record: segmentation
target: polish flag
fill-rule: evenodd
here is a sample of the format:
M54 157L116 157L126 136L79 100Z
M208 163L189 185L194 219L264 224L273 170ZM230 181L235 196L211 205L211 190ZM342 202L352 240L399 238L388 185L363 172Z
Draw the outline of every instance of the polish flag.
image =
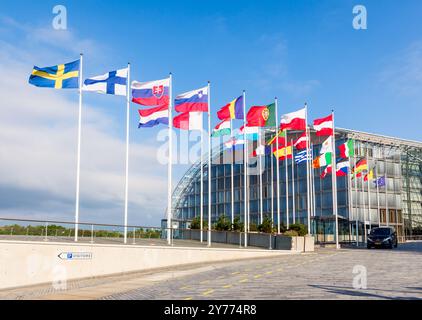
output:
M283 115L281 118L281 125L280 129L283 130L306 130L306 108L304 108L297 111Z
M333 118L332 113L331 115L324 118L316 119L314 120L314 124L313 126L316 131L316 135L319 136L332 136L333 134Z
M177 128L184 130L200 130L200 132L203 128L203 112L186 112L178 115L179 116L174 117L173 122L174 127Z

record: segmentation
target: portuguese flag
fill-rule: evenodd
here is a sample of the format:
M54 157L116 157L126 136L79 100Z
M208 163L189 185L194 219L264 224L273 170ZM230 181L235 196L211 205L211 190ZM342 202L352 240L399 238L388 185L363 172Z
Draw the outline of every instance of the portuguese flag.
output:
M265 106L255 106L251 107L247 114L246 121L247 119L247 126L252 127L276 127L275 110L275 104L273 103Z

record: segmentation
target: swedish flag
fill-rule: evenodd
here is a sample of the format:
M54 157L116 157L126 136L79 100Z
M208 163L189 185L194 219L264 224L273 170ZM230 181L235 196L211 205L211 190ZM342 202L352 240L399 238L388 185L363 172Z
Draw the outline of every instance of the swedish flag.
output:
M40 87L45 87L59 89L68 89L79 88L79 80L80 60L79 60L65 64L58 65L50 67L41 68L34 66L32 73L29 79L29 83L35 86Z

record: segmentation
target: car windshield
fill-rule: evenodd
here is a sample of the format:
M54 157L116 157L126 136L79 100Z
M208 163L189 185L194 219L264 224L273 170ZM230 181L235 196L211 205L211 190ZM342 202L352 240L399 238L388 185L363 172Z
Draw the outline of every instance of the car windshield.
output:
M379 236L383 236L390 235L390 231L391 232L389 228L374 228L376 229L372 229L370 234L373 235Z

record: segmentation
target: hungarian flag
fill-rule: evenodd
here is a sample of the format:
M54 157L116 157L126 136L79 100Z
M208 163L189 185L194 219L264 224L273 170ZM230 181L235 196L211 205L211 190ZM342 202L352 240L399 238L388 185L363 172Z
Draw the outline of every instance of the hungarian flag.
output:
M173 124L175 128L178 128L184 130L202 130L203 128L203 123L202 125L203 117L203 113L201 112L184 112L186 113L182 113L177 116L173 118Z
M279 127L283 130L306 130L306 108L304 108L297 111L283 115L281 119L281 127Z
M218 124L213 130L212 134L210 135L213 137L218 137L231 134L231 131L230 120L224 120Z
M255 106L251 107L247 114L246 121L247 119L247 126L252 127L272 127L276 125L275 112L275 103L264 106Z
M296 148L296 149L300 150L308 148L307 147L307 135L305 131L293 144Z
M350 139L348 141L343 144L339 146L340 153L340 157L342 158L346 158L354 156L355 152L354 151L354 140Z
M293 148L291 144L286 145L288 146L282 146L277 149L278 148L274 148L273 151L274 156L279 160L285 160L286 158L286 157L291 159L292 157L292 148Z
M333 134L333 116L331 113L331 115L327 117L314 120L314 124L313 126L316 131L316 136L332 136Z
M244 118L243 107L243 96L240 96L221 108L217 113L217 115L220 120L235 119L242 119Z
M324 154L319 156L313 160L313 168L315 169L330 165L331 165L332 161L332 153L330 152L328 152Z

